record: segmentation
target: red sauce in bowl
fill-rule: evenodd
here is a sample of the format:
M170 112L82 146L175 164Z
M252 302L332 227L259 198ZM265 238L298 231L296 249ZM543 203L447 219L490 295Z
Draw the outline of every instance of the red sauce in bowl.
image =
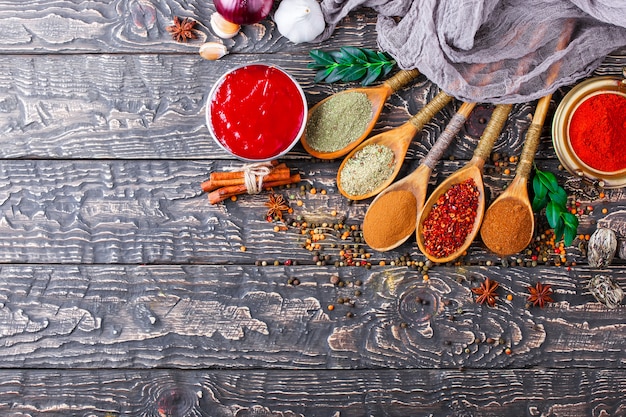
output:
M272 159L285 153L297 142L304 128L306 113L306 102L302 91L293 79L279 68L260 64L253 64L238 68L226 74L214 88L210 98L207 114L209 128L218 142L227 150L239 158L259 161Z

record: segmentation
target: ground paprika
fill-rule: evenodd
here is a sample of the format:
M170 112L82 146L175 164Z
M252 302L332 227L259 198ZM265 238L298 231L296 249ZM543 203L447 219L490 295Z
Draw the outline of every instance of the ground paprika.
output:
M596 170L606 172L614 172L626 169L626 97L620 94L607 92L591 96L582 102L575 111L571 119L569 129L569 139L573 150L581 161Z

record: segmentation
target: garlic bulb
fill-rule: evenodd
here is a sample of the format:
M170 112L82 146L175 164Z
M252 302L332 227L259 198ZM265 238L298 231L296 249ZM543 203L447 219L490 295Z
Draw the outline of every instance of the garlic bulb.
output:
M274 20L280 33L294 43L309 42L313 40L323 32L325 27L325 21L319 3L315 0L282 0L274 15Z

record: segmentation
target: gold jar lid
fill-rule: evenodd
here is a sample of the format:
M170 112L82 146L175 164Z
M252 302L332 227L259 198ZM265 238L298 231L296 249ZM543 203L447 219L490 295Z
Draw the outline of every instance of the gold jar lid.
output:
M605 188L617 188L626 186L626 168L618 171L606 172L593 168L579 158L572 147L569 134L571 120L578 107L585 101L594 96L607 93L618 94L626 99L626 67L624 73L625 77L605 76L591 78L580 83L567 93L556 109L552 125L552 138L555 151L563 167L576 176L582 176L593 181L602 181Z

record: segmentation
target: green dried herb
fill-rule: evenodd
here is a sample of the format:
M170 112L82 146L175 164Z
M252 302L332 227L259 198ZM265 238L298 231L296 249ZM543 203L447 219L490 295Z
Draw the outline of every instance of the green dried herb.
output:
M317 83L322 82L331 83L340 81L345 82L353 82L361 80L363 86L369 85L381 77L388 75L397 63L389 55L383 52L370 50L370 49L347 46L341 47L339 51L331 51L327 52L320 50L310 50L309 55L313 58L314 62L308 64L308 67L317 71L314 81Z
M554 174L550 172L544 172L535 167L535 174L533 180L533 184L534 198L531 206L536 213L545 208L546 217L550 226L554 229L556 242L563 238L566 246L570 246L577 235L578 219L575 215L569 212L567 208L567 194L563 188L559 186L556 178Z

